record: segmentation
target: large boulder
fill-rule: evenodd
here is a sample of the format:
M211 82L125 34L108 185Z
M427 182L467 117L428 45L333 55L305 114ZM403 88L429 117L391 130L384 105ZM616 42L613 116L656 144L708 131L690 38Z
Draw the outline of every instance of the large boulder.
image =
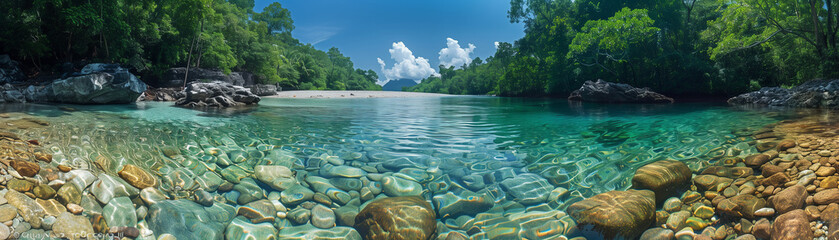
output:
M177 88L148 88L139 99L141 101L175 101L186 96L181 89Z
M633 239L639 236L647 229L655 223L655 208L654 192L647 190L629 190L625 191L612 191L596 195L587 199L577 202L568 207L566 210L570 216L576 220L578 228L583 231L583 234L592 239Z
M808 217L804 210L798 209L783 214L776 218L771 231L771 240L802 239L813 239L813 232L810 228Z
M167 233L172 235L181 240L220 240L224 239L224 231L235 215L235 209L230 205L218 203L210 207L205 207L189 200L182 199L178 200L165 200L152 205L149 209L148 214L148 221L149 227L155 234L160 235Z
M434 236L437 226L436 215L430 204L422 198L417 196L410 196L406 197L392 197L375 200L364 207L355 218L355 223L353 227L357 230L364 239L369 240L404 239L430 239Z
M146 84L141 81L127 70L115 64L100 64L96 63L87 65L81 70L80 74L57 80L45 87L51 89L52 93L46 93L50 99L37 99L37 101L49 101L82 104L103 104L126 103L133 103L147 88Z
M572 92L568 99L576 101L596 102L617 103L674 103L673 99L658 93L654 92L648 88L636 88L626 84L614 83L601 80L595 82L587 81L579 89Z
M0 55L0 84L5 83L17 82L25 80L25 76L22 71L19 67L19 63L10 59L9 55Z
M742 94L729 99L728 103L734 105L757 105L780 106L810 108L835 108L839 107L839 79L833 80L827 80L818 79L808 81L791 89L787 89L778 87L765 87L753 92Z
M232 84L238 86L253 85L253 75L249 73L234 72L227 74L221 71L201 68L189 68L189 73L187 76L187 83L199 81L220 81ZM182 87L184 84L183 80L187 71L183 66L179 68L172 68L166 71L162 76L160 80L162 81L158 87Z
M230 107L256 104L260 101L260 97L252 93L246 88L223 82L216 81L211 83L197 82L189 83L184 91L184 97L176 101L176 105L190 107Z
M632 179L632 187L638 189L648 189L655 192L657 202L662 202L671 195L677 194L677 190L685 187L690 183L691 175L691 170L683 162L671 160L661 160L644 166L638 169L635 173Z
M278 90L277 86L273 85L263 84L255 84L255 85L248 86L252 93L256 94L258 96L269 96L276 95Z

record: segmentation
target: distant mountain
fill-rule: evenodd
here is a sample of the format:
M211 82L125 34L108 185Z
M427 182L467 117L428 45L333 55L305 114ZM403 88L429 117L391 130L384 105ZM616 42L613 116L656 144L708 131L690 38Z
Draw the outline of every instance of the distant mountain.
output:
M414 86L418 84L416 81L408 79L401 79L397 80L391 80L386 83L381 90L386 91L402 91L403 87L410 87Z

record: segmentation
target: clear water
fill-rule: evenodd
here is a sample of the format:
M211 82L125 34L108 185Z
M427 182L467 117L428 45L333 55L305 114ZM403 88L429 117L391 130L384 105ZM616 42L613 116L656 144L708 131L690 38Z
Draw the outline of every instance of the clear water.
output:
M268 146L281 150L301 165L308 166L309 159L320 159L325 155L362 160L361 165L398 159L408 161L421 169L443 169L456 184L467 185L462 178L469 175L484 174L502 169L519 173L527 171L543 175L554 185L575 192L572 196L585 197L611 190L627 189L634 170L646 163L662 159L685 160L694 170L712 164L725 155L743 155L755 151L748 143L750 133L766 125L788 117L786 113L764 110L740 110L720 104L691 103L668 105L605 105L572 103L562 100L494 98L490 97L431 97L398 99L264 99L258 107L229 112L210 113L174 107L169 103L149 102L123 106L76 106L4 105L4 112L22 112L43 117L52 124L48 129L26 133L51 147L56 163L91 169L98 159L106 172L115 173L123 163L138 164L164 176L179 168L194 167L202 161L200 155L185 163L174 161L163 154L165 147L191 153L196 146L224 146L228 152L235 148L251 154Z

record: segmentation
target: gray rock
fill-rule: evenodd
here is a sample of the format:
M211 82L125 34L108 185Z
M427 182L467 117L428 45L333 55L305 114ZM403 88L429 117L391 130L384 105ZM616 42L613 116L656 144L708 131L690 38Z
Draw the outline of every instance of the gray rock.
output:
M26 78L22 71L19 67L19 63L16 61L10 59L9 55L0 55L0 83L5 83L18 82L24 80Z
M782 106L808 108L835 108L839 107L839 79L835 80L829 80L815 79L804 83L791 89L787 89L778 87L764 87L757 91L743 94L730 98L727 103L734 105L743 105L752 104L757 105Z
M335 213L330 209L322 205L318 204L312 210L311 222L313 226L324 229L335 227L336 219Z
M570 100L592 102L627 103L674 103L673 99L652 91L648 88L636 88L627 84L614 83L601 80L595 82L587 81L582 85L580 89L574 91L568 98Z
M198 204L188 200L181 199L179 200L165 200L151 206L149 210L149 217L146 219L150 229L157 235L170 234L180 240L189 240L212 239L220 240L224 238L223 232L233 219L235 215L235 209L231 206L219 203L215 204L211 207L203 207Z
M277 230L273 226L271 223L264 223L254 224L242 217L237 217L228 225L226 229L225 234L226 239L276 239Z
M109 227L135 227L137 224L137 215L133 206L131 199L127 197L116 197L111 200L103 209L103 213L105 220Z
M46 100L39 99L39 101L51 101L80 104L100 104L131 103L135 102L140 95L146 90L147 86L135 76L118 65L112 64L97 64L88 64L83 68L80 75L57 80L51 83L48 87L52 89L52 94L47 93L50 99Z
M55 222L52 227L52 231L59 236L65 236L72 239L80 239L83 237L90 237L95 233L92 225L88 219L83 216L73 215L67 212L65 212L60 214Z
M253 79L252 74L248 73L234 72L228 75L223 73L222 71L199 68L189 68L188 80L187 82L189 83L197 81L219 81L228 83L239 86L252 85L253 83ZM161 79L163 82L161 87L182 87L186 71L185 67L180 67L178 68L171 68L164 73Z
M538 175L529 173L521 174L513 178L506 179L500 183L501 185L508 194L515 198L516 201L524 205L536 204L541 203L546 201L548 196L554 187L544 178Z
M282 228L279 233L279 239L290 240L326 239L362 240L361 235L354 229L350 227L336 227L328 229L320 229L309 224L297 226Z
M177 101L175 105L190 107L229 107L256 104L260 101L260 97L251 93L248 89L228 83L217 81L208 83L196 82L188 84L185 90L185 96Z
M250 91L258 96L267 96L276 95L278 90L277 86L273 85L263 84L254 84L256 85L249 86Z

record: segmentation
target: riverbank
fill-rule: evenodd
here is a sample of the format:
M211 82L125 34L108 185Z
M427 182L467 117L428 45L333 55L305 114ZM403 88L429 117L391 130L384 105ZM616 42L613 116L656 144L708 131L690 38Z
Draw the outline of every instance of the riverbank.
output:
M313 90L300 90L298 91L282 91L275 95L264 97L271 98L327 98L325 99L334 98L401 98L424 97L456 96L454 95L431 93L408 92L388 91L335 91Z

